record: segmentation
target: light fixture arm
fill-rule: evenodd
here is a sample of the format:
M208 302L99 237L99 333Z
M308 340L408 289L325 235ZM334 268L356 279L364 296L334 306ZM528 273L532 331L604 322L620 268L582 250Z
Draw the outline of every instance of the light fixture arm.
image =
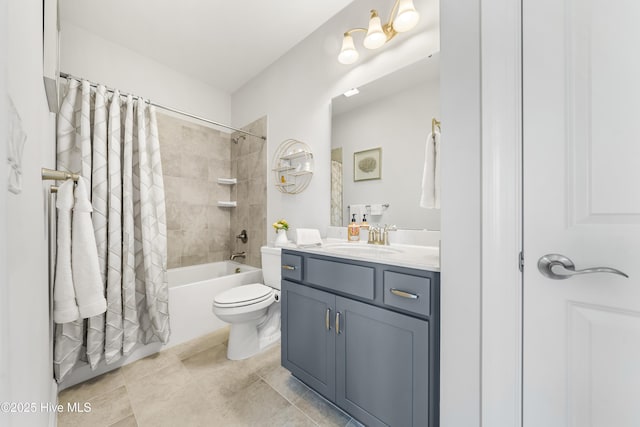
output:
M354 28L349 30L344 33L344 36L350 36L352 33L357 32L367 32L367 29L363 28Z
M391 28L392 28L392 23L395 16L398 10L399 6L400 0L395 0L395 1L390 14L387 22L384 27L386 28L387 26Z

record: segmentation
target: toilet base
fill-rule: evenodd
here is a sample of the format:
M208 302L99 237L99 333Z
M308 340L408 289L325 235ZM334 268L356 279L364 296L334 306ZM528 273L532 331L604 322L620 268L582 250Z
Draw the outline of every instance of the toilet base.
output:
M241 323L231 324L228 345L227 358L231 360L242 360L251 357L260 351L258 335L258 330L255 322L251 322L247 323Z
M280 339L280 304L275 302L269 309L267 314L261 319L257 321L237 323L232 323L230 330L227 354L227 358L231 360L241 360L249 358L259 353Z

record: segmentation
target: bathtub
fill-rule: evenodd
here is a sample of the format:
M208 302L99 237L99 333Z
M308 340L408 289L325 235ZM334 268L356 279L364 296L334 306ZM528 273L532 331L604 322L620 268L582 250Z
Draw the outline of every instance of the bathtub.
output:
M88 380L117 368L166 349L214 331L228 325L215 316L212 311L213 298L219 293L235 286L253 283L263 283L262 270L257 268L230 261L223 261L214 263L170 269L168 271L169 299L169 305L171 332L169 341L165 346L157 342L146 345L137 344L131 354L110 365L106 365L103 359L99 362L95 370L91 370L88 364L84 363L79 364L59 385L59 391Z
M213 314L212 309L213 298L218 294L233 287L253 283L263 283L262 270L251 266L231 261L224 261L213 263L168 269L170 323L171 327L170 347L212 332L227 325Z

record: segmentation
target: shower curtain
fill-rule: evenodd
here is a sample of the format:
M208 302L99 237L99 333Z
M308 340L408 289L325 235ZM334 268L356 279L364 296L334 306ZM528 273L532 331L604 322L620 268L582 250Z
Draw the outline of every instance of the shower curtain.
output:
M56 325L54 348L54 370L57 381L61 381L79 361L87 361L93 370L102 359L109 365L130 353L137 343L167 342L170 334L168 304L166 221L164 191L155 108L141 99L134 100L130 94L124 101L116 90L112 95L102 85L93 90L88 82L69 79L67 92L62 102L58 118L57 141L57 169L81 174L90 184L93 211L92 219L107 304L106 313L87 319Z
M331 220L330 224L333 226L344 226L343 221L343 174L342 163L332 160L331 163L331 201L330 210Z

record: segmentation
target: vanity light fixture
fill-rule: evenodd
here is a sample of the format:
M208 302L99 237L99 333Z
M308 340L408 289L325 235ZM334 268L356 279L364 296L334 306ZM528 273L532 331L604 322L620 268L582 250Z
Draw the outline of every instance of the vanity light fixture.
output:
M355 47L352 34L356 32L366 32L363 43L364 47L368 49L377 49L385 44L399 33L409 31L417 25L419 19L419 15L414 6L412 0L395 0L388 22L383 25L381 21L377 10L371 10L368 28L354 28L347 31L344 34L342 46L338 59L341 64L352 64L358 59L359 55Z
M346 91L345 91L343 95L348 98L349 97L355 96L355 95L359 94L359 90L356 88L352 88Z

